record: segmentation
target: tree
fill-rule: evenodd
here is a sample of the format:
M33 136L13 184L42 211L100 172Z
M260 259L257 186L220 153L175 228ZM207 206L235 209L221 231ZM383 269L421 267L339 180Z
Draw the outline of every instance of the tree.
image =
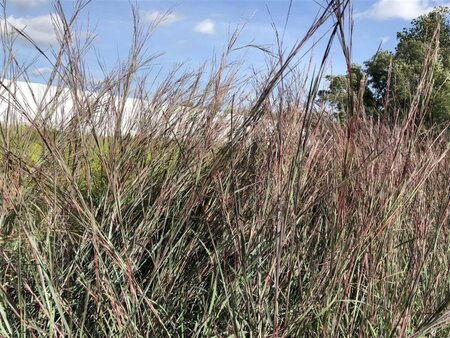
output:
M388 118L398 115L406 116L411 105L412 98L415 94L424 65L424 61L432 41L435 31L439 26L439 39L436 62L434 66L434 79L432 95L426 119L427 124L446 122L450 121L450 32L449 9L445 7L439 7L428 14L419 17L411 22L411 26L396 34L398 42L394 52L382 50L377 53L369 60L364 62L363 66L353 65L351 82L354 94L358 94L360 79L367 76L367 84L365 88L364 103L367 112L373 115L380 114ZM348 106L348 75L328 76L329 88L319 94L321 98L327 100L333 108L341 114L346 114ZM385 104L388 99L389 105Z
M350 93L348 87L348 74L344 75L339 75L335 76L329 75L325 77L329 82L329 88L326 90L321 90L319 93L319 98L324 101L328 102L340 120L345 119L349 109L348 100ZM356 97L361 89L361 83L365 81L366 76L361 66L356 64L351 64L351 74L352 94ZM376 100L372 92L368 90L365 90L363 100L367 109L373 109L376 105Z

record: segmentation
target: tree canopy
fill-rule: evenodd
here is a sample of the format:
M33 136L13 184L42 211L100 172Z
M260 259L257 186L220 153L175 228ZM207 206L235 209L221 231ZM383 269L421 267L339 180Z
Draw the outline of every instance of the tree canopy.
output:
M382 116L387 119L401 118L407 115L419 82L424 67L432 67L433 75L431 97L423 120L429 125L450 121L450 34L449 7L438 7L429 13L413 20L410 26L397 33L397 45L394 51L380 50L370 59L360 65L352 64L350 74L326 77L329 82L328 88L319 93L320 98L329 103L337 115L344 117L349 114L349 104L350 92L355 96L359 95L360 90L364 90L363 100L366 113L375 116ZM436 53L432 65L424 63L431 47ZM438 34L433 41L434 33Z

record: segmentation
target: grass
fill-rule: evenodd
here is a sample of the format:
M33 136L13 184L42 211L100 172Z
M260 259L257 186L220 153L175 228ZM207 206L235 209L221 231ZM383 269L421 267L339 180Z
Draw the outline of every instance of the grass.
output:
M0 170L0 337L15 337L401 337L450 336L450 251L449 247L450 165L448 133L439 129L425 129L418 121L427 110L420 98L432 92L432 57L425 59L421 85L413 96L409 117L394 124L366 116L358 98L351 98L349 118L340 123L315 101L328 54L314 77L295 68L296 58L321 26L330 24L329 45L338 37L346 56L350 57L345 23L351 14L348 2L330 1L301 41L286 55L279 53L266 73L246 80L257 83L249 96L241 90L251 85L237 76L239 67L226 60L238 35L233 35L223 57L207 72L173 73L151 94L144 89L148 74L142 71L153 59L142 54L147 35L140 27L136 9L134 42L128 60L110 72L97 87L97 98L85 91L90 86L83 65L83 44L69 33L83 6L81 2L71 18L64 17L58 2L54 4L63 24L60 44L49 85L68 89L74 103L71 115L56 128L47 117L56 115L57 105L40 106L35 113L16 106L17 94L3 86L2 97L10 102L11 111L1 125L0 157L3 164ZM11 53L4 61L9 78L27 77ZM27 126L14 122L13 116L34 116ZM126 100L131 94L136 100L131 112L124 109ZM12 42L4 38L4 51L12 50Z

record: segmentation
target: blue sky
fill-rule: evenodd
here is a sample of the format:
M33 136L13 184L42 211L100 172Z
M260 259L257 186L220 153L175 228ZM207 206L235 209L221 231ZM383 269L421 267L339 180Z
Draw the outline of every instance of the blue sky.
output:
M226 44L229 34L239 25L246 23L236 46L255 44L269 48L273 47L275 36L271 25L272 21L282 31L288 10L289 0L183 0L171 1L135 0L139 8L142 24L149 25L160 17L164 12L169 11L147 44L148 53L165 53L154 61L155 68L169 69L182 62L188 67L195 68L206 60L210 60L214 53L220 54ZM412 18L425 13L437 5L448 4L447 0L354 0L353 4L355 16L353 43L353 61L359 63L371 57L381 42L383 48L391 50L395 47L397 31L408 25ZM80 22L82 31L88 21L96 35L93 45L95 49L89 53L88 63L94 76L101 77L101 73L96 65L97 55L107 67L112 67L119 58L126 58L132 32L131 9L129 0L93 0L83 11ZM13 25L24 30L45 50L49 51L56 41L51 18L52 8L52 0L7 0L6 20ZM294 0L284 38L285 48L290 47L305 34L319 8L316 0ZM249 48L234 52L233 57L242 59L246 67L264 68L264 58L261 51ZM50 65L43 60L38 59L30 69L34 81L44 81ZM25 63L33 61L36 54L28 43L18 40L17 54ZM344 65L338 42L332 49L333 62L329 69L336 73L344 72ZM65 11L70 14L73 3L69 1L62 1ZM315 54L320 55L320 47Z

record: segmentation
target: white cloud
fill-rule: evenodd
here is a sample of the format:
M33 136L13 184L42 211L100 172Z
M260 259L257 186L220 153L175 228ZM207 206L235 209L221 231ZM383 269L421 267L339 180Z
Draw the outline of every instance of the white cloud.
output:
M181 16L177 14L172 12L152 11L147 11L143 12L143 17L145 21L152 23L156 23L159 25L163 26L167 26L176 22L180 21L182 18Z
M210 19L205 19L197 24L194 28L194 31L199 33L206 34L214 34L216 33L215 28L215 22Z
M12 5L23 9L34 8L36 7L45 5L49 3L49 0L7 0L7 4L11 4Z
M387 43L390 39L390 37L386 36L384 37L382 37L381 40L381 44L383 44L383 45Z
M11 29L11 25L12 26L22 31L27 35L38 45L49 45L53 44L57 42L57 38L56 33L54 29L52 16L49 14L47 15L38 16L32 17L19 17L9 16L6 20L10 25L9 32L15 32Z
M366 17L378 20L392 19L397 18L405 20L410 20L419 16L427 13L432 10L435 5L446 5L442 1L430 0L377 0L367 11L357 14L361 17Z
M52 72L52 68L46 67L39 67L32 70L32 74L36 76L43 76L51 73Z

